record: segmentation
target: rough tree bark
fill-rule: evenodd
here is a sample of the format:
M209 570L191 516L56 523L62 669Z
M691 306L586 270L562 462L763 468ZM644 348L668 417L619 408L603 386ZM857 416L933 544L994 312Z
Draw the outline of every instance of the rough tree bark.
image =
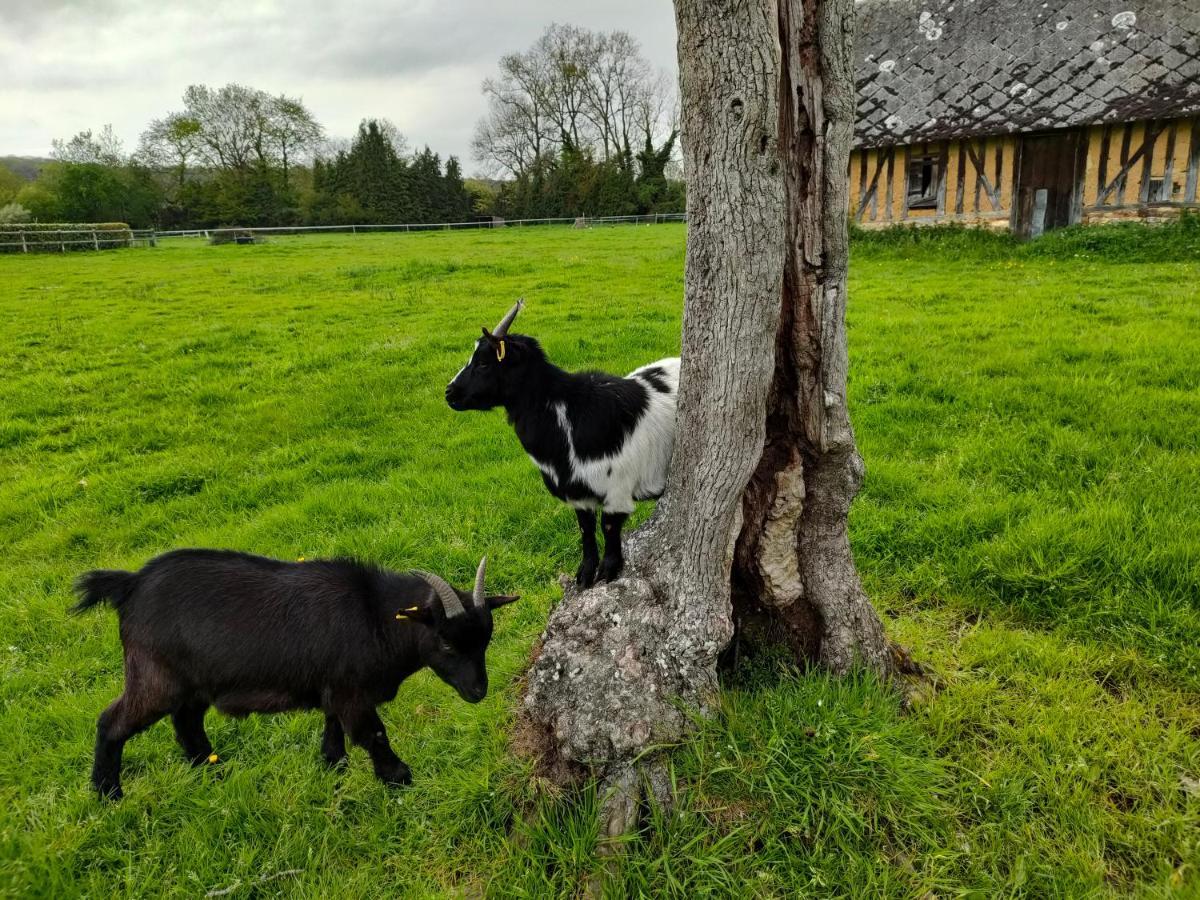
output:
M604 831L614 837L632 826L640 793L647 788L666 800L662 769L648 749L680 740L691 727L690 711L706 711L717 686L718 658L739 627L782 640L802 659L841 673L860 665L889 678L914 669L906 654L890 643L859 582L847 536L847 512L863 476L846 405L847 172L854 113L852 68L853 0L676 0L689 222L677 435L668 490L653 518L628 540L626 571L621 580L580 593L564 582L564 599L553 612L529 673L519 739L540 760L544 774L562 781L586 771L599 775L607 786Z

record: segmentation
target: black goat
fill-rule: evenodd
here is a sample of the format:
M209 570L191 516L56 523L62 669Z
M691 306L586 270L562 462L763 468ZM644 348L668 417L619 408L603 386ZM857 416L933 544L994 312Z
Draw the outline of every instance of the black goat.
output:
M598 372L569 373L551 364L535 338L507 332L524 303L518 300L491 333L485 327L469 361L446 387L446 401L453 410L486 410L503 406L523 447L541 471L546 486L555 497L575 508L582 539L582 560L575 579L582 588L618 577L624 563L620 532L636 501L660 497L665 487L674 441L679 358L667 358L636 370L624 378ZM597 508L603 508L601 523L605 541L604 559L599 560L595 533Z
M391 748L375 707L393 698L403 680L426 665L470 703L479 702L487 693L485 651L492 635L492 610L518 598L484 595L485 558L479 565L473 594L459 592L441 578L427 573L400 574L349 560L324 560L292 563L231 551L184 549L157 556L137 572L96 570L78 578L75 614L107 600L117 611L124 654L125 692L99 716L92 781L100 795L119 799L122 750L129 738L170 714L177 739L193 766L217 761L202 723L209 705L233 716L298 709L320 709L326 714L321 754L331 767L346 758L345 734L369 753L377 776L387 784L409 784L412 772Z

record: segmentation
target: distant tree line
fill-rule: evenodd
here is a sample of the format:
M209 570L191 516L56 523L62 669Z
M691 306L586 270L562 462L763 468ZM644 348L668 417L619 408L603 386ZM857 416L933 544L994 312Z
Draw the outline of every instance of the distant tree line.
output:
M466 190L458 161L450 156L445 163L428 148L409 154L403 136L386 120L365 120L352 142L326 141L324 130L301 100L232 84L216 89L199 84L186 89L182 109L149 123L135 152L127 154L110 126L53 142L52 158L31 184L0 165L0 221L121 221L136 227L205 228L223 225L268 226L309 224L460 221L473 215L474 196Z
M622 215L683 210L684 192L677 159L678 103L675 83L643 58L638 42L624 31L600 32L555 23L526 51L501 57L498 75L483 82L489 113L477 123L472 149L476 160L503 178L491 199L496 214L512 218L573 215Z
M0 221L121 222L160 229L282 225L467 221L476 216L527 218L634 214L683 210L684 192L678 160L678 104L674 82L643 58L637 41L623 31L603 32L552 24L527 51L502 56L497 75L482 83L489 110L476 126L471 149L489 178L465 179L456 157L442 158L427 147L413 153L395 126L385 119L365 119L351 141L332 141L302 100L233 83L219 88L193 84L184 92L181 108L148 123L135 150L128 154L110 126L53 142L52 158L31 182L0 165Z
M429 222L468 222L474 214L474 198L466 189L458 160L451 155L443 168L438 155L427 147L415 154L406 154L402 138L391 129L373 120L363 123L349 148L338 152L330 159L316 158L312 171L312 203L309 214L327 224Z

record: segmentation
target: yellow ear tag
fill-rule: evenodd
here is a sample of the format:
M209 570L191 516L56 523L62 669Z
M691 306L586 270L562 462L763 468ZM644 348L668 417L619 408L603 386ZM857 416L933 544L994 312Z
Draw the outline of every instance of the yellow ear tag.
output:
M207 760L210 764L214 764L219 762L219 758L217 754L214 753L209 756Z
M497 361L501 363L504 359L506 354L506 341L501 340L496 351Z

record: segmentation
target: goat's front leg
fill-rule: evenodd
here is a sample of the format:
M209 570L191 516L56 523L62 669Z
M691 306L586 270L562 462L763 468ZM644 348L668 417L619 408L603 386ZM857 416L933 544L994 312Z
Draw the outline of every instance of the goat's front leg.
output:
M622 542L622 528L628 517L628 513L615 513L603 512L601 519L601 528L604 535L605 547L604 556L599 566L598 575L598 580L602 582L612 581L618 577L624 565Z
M411 769L393 752L387 737L385 727L374 708L353 706L341 710L339 715L353 742L367 751L372 761L376 776L387 785L406 785L412 782Z
M341 722L336 715L326 712L321 751L322 756L328 766L332 768L341 765L346 760L345 734Z
M587 588L594 584L599 563L599 556L596 538L596 516L594 510L577 508L576 513L581 535L582 559L576 575L576 583L579 588Z

